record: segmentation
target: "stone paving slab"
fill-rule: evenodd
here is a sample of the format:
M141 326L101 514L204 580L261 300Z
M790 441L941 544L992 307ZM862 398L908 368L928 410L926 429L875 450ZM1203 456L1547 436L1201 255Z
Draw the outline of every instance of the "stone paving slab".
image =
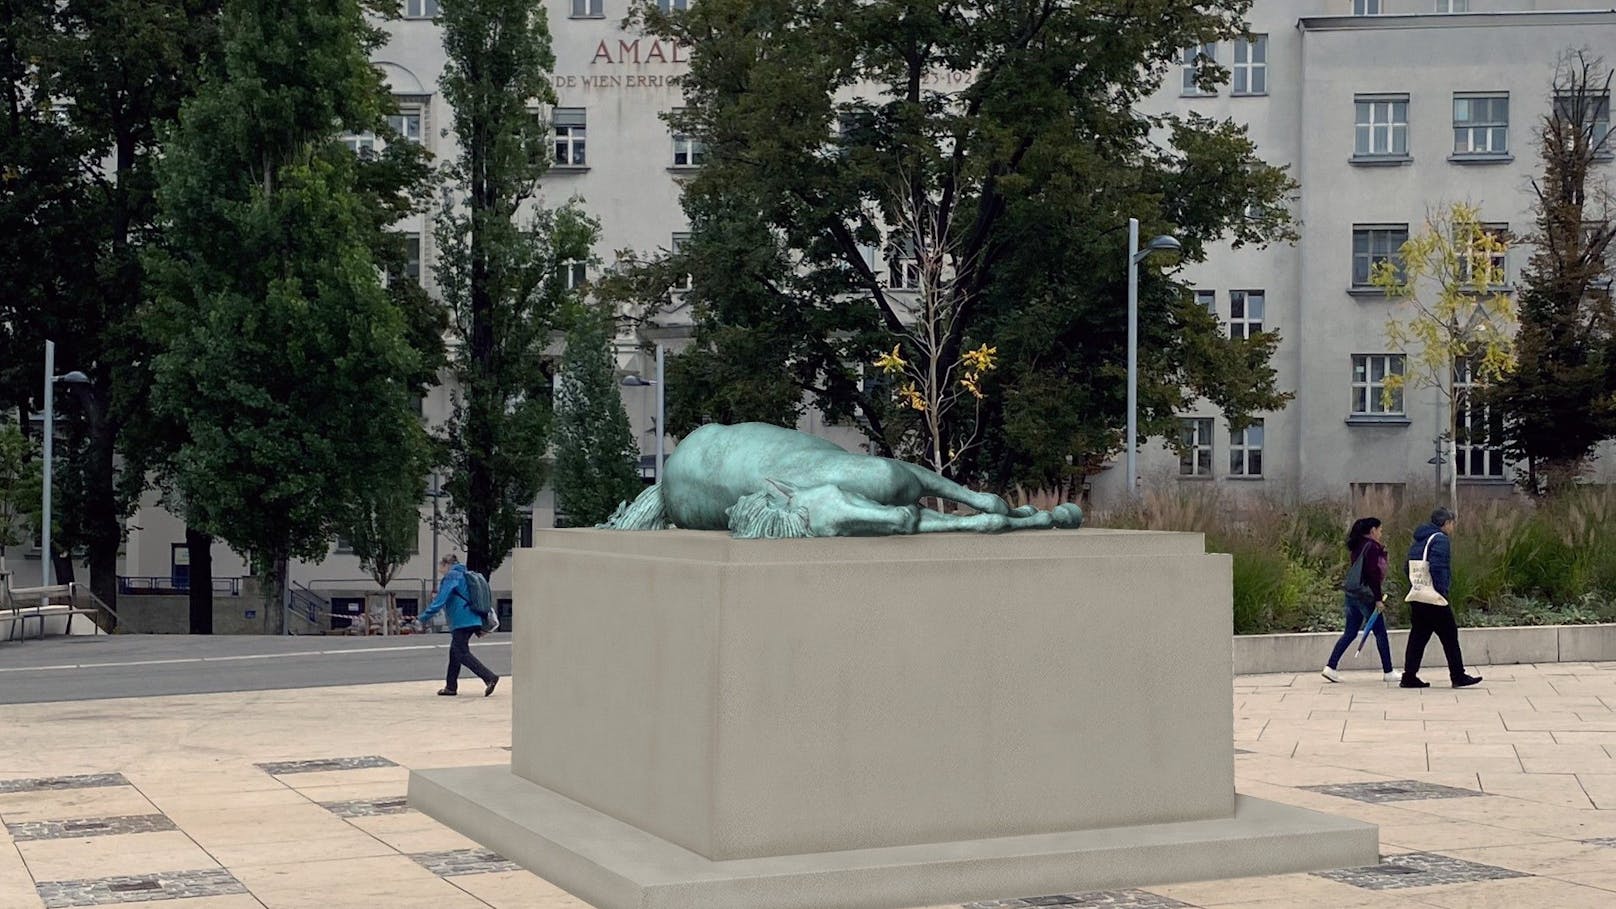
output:
M1526 873L1432 853L1409 853L1384 857L1382 864L1363 868L1316 872L1316 876L1370 890L1388 890L1501 880L1531 876Z
M255 765L267 773L277 776L304 773L399 766L395 762L377 755L356 757L343 757L264 763Z
M1339 784L1317 785L1298 787L1305 790L1370 803L1382 803L1432 799L1439 799L1484 796L1484 792L1413 780L1396 780L1384 782L1379 781Z
M503 872L521 870L520 866L495 852L485 849L464 849L448 851L411 854L409 857L428 870L442 877L449 877L461 875Z
M977 902L965 904L961 909L1031 909L1035 907L1077 907L1083 909L1179 909L1188 905L1177 900L1142 890L1125 890L1121 891L1101 891L1084 893Z
M92 837L177 830L172 820L161 814L141 815L47 821L29 821L5 824L7 829L14 841L19 842L37 840Z
M0 780L0 794L120 786L129 784L121 773L96 773L65 776Z
M370 817L402 813L410 811L406 795L375 799L361 799L333 802L321 802L322 807L343 818Z
M218 896L245 893L247 889L224 868L78 880L41 882L36 885L37 894L47 909L63 907L98 905Z

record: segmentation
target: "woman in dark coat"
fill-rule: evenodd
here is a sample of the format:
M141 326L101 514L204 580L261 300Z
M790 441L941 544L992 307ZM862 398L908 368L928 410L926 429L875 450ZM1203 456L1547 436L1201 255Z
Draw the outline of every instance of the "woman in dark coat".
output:
M1359 569L1360 583L1345 590L1345 607L1346 629L1332 650L1327 665L1321 672L1330 682L1341 682L1342 678L1337 668L1340 659L1366 622L1373 620L1372 630L1379 653L1385 682L1398 681L1399 675L1393 670L1384 615L1374 618L1376 607L1384 608L1383 586L1388 564L1387 552L1381 542L1383 524L1377 517L1359 518L1352 526L1346 543L1353 565Z

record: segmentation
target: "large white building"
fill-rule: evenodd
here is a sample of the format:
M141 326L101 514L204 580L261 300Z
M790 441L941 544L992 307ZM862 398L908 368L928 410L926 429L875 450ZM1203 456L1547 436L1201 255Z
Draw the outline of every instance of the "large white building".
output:
M1587 0L1258 0L1249 20L1253 39L1198 48L1232 71L1232 82L1204 95L1174 71L1148 106L1155 111L1199 112L1247 123L1265 159L1288 166L1301 187L1294 210L1303 237L1295 246L1216 251L1186 275L1233 332L1278 331L1282 338L1276 360L1281 387L1295 392L1295 401L1237 437L1211 408L1183 415L1193 451L1183 458L1151 439L1140 458L1146 482L1219 483L1281 496L1342 496L1364 486L1435 482L1428 462L1445 420L1434 391L1409 389L1399 407L1382 407L1377 383L1399 363L1384 339L1384 324L1395 303L1365 287L1369 265L1421 228L1429 208L1464 200L1479 206L1487 222L1522 233L1530 228L1530 178L1539 166L1532 136L1549 107L1556 61L1565 49L1616 47L1616 11L1580 9ZM597 252L607 266L621 248L651 253L676 247L686 224L679 201L681 178L701 163L701 146L671 132L661 116L682 103L676 78L687 69L686 48L621 29L626 0L548 0L555 55L555 165L542 184L544 204L579 197L604 227ZM376 58L402 110L396 126L443 161L456 154L450 113L437 86L445 63L433 0L403 0L405 19L387 24L392 39ZM132 520L124 570L139 585L184 574L184 527L152 501ZM344 598L370 586L354 557L336 548L322 563L293 565L293 579L351 609ZM689 331L677 312L619 345L623 370L651 374L643 344L663 340L676 350ZM423 519L420 552L392 588L413 600L431 582L433 550L454 551L458 545ZM1462 482L1503 487L1510 473L1496 450L1460 450ZM624 401L647 455L654 449L653 388L628 387ZM433 288L430 213L399 226L419 245L419 278ZM1123 471L1113 468L1094 479L1091 495L1102 504L1123 489ZM214 574L226 579L247 572L238 557L218 546ZM808 417L803 428L855 445L858 434ZM426 403L429 420L448 411L447 391L438 388ZM534 504L534 525L552 523L549 495ZM1509 274L1517 275L1526 255L1517 249L1506 258ZM496 590L510 589L507 565L491 579Z

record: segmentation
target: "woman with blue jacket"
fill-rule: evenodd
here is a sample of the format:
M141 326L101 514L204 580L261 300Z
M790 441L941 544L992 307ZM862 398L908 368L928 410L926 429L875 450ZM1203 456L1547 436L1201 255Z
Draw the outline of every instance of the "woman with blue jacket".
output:
M430 605L418 616L417 623L423 625L441 610L445 612L452 636L445 687L436 693L441 696L456 696L462 666L471 671L485 683L485 697L493 693L500 678L471 653L469 644L472 637L482 635L483 618L472 609L472 594L466 578L466 570L456 555L450 554L440 559L439 568L441 580L438 592Z

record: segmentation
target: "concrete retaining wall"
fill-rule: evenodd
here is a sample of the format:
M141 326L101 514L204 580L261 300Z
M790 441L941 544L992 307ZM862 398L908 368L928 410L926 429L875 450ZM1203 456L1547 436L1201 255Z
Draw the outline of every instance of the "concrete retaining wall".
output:
M1460 640L1467 666L1531 663L1616 661L1616 624L1535 626L1490 628L1461 628ZM1233 646L1235 675L1315 671L1324 666L1339 632L1235 636ZM1343 669L1379 669L1373 638L1356 658L1350 648L1339 665ZM1442 674L1446 665L1439 642L1433 637L1424 655L1422 675ZM1401 669L1408 633L1405 628L1390 631L1393 666Z

